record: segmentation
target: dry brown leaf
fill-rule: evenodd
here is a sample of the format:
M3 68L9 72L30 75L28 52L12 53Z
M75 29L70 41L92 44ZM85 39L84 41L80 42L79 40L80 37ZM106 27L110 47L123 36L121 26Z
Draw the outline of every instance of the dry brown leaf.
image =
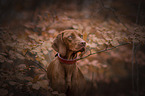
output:
M33 84L32 82L28 82L27 85L29 86Z
M39 90L40 89L40 85L38 83L34 83L32 86L33 89Z
M40 86L41 87L45 89L48 89L48 83L49 85L48 80L40 80L42 81L37 81L37 82Z
M50 33L55 33L57 31L55 29L51 29L47 32Z
M23 78L28 81L32 81L34 79L32 77L28 76Z
M66 96L66 94L64 93L62 93L57 96Z
M58 91L53 91L52 94L54 95L58 95Z
M16 53L14 54L18 57L17 58L24 60L25 58L25 57L18 53Z
M45 76L45 74L40 74L39 77L39 79L43 79Z
M118 41L114 39L115 40L113 40L110 42L112 46L116 46L120 44L119 43Z
M7 59L6 62L11 63L9 64L13 63L13 60L11 60Z
M5 83L1 85L3 86L2 87L4 88L9 86L9 85Z
M87 43L87 47L94 48L96 48L97 44L93 43Z
M10 93L9 96L14 96L14 93Z
M0 62L4 63L3 62L7 59L2 55L0 55Z
M97 60L93 60L94 61L90 62L90 65L95 66L99 63L98 62Z
M71 26L75 29L78 29L78 26L76 25Z
M19 63L18 68L24 68L22 69L26 68L26 64L20 64Z
M54 90L49 86L48 85L48 90L52 92Z
M39 77L39 75L37 75L33 78L33 82L34 82L38 81Z
M0 89L0 95L2 96L6 96L8 94L8 90L4 89Z
M17 73L16 76L18 79L23 80L24 80L24 74L20 73Z
M83 32L83 38L86 42L87 40L88 33L87 32Z
M14 54L17 52L15 52L11 50L10 49L9 54L11 59L16 59L16 55Z
M13 81L9 81L9 84L12 85L16 85L17 83Z

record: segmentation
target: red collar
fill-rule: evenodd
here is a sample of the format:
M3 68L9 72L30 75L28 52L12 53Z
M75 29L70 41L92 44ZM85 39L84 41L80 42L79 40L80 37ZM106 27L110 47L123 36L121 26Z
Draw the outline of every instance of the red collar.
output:
M58 55L59 61L65 64L72 64L76 63L77 60L76 59L70 60L64 59L61 57L60 56L58 52Z

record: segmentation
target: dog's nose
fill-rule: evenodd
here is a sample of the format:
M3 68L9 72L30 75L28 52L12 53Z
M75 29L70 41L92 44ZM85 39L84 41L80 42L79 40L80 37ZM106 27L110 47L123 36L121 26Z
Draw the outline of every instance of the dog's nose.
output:
M86 44L86 42L85 41L81 41L80 45L81 43L81 46L85 46Z

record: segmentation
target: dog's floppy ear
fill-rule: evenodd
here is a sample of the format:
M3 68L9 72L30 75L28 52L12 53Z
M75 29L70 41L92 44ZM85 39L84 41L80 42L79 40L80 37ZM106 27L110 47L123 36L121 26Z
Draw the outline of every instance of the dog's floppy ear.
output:
M54 50L58 52L61 56L65 56L66 54L66 46L63 41L63 34L65 34L61 32L55 39L53 42L52 47Z

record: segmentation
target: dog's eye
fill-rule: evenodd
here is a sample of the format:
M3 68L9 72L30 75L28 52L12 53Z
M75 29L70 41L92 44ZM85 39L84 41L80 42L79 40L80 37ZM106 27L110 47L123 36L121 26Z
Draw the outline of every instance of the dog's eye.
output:
M83 35L79 36L82 38L83 38Z
M72 39L72 36L68 36L68 39Z

